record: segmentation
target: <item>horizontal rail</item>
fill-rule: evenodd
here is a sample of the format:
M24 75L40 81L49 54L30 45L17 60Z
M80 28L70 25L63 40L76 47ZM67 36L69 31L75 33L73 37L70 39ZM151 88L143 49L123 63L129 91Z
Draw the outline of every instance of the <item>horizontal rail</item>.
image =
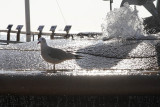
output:
M55 33L56 36L65 36L66 34L67 33ZM42 35L51 35L53 33L46 32L42 32ZM40 33L38 32L31 32L31 35L38 35ZM17 33L19 31L13 30L12 29L10 33ZM8 30L0 30L0 32L6 32L7 34ZM75 33L69 33L71 34L67 34L69 35L78 35ZM26 34L26 32L25 31L21 31L21 34Z
M22 43L24 42L16 41L10 41L8 42L11 43ZM7 43L8 41L6 40L0 40L0 42L2 42Z

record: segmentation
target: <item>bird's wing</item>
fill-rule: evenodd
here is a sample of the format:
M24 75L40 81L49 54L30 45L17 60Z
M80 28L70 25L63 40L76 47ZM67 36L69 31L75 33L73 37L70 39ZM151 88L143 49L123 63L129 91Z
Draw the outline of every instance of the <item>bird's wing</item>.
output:
M64 51L60 49L54 48L49 47L48 49L48 53L49 57L56 59L63 60L67 58L67 53Z

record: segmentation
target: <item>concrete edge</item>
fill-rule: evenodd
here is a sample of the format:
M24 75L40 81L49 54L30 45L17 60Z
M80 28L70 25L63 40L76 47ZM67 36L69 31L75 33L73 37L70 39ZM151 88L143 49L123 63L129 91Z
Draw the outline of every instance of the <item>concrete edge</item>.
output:
M43 75L2 75L1 73L0 78L0 86L1 84L0 90L0 94L6 94L27 95L160 95L160 76L156 75L127 75L107 76L77 76L57 75L49 75L51 76Z

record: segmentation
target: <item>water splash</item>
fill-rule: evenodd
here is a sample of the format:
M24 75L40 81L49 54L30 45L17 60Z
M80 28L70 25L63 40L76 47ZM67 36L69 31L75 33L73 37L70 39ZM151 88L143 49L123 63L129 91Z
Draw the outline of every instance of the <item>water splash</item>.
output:
M104 36L108 38L134 38L138 39L140 37L145 35L145 33L142 19L139 18L137 8L136 10L136 6L134 9L130 7L128 3L126 3L123 5L125 6L118 9L115 9L107 14L107 15L102 25L103 36Z

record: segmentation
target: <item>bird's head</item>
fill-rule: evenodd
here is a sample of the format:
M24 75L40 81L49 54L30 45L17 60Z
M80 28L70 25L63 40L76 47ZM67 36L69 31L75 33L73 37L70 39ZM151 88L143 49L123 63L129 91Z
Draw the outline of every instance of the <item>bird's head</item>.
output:
M42 43L46 43L46 42L45 38L41 37L38 39L38 43L36 44Z

